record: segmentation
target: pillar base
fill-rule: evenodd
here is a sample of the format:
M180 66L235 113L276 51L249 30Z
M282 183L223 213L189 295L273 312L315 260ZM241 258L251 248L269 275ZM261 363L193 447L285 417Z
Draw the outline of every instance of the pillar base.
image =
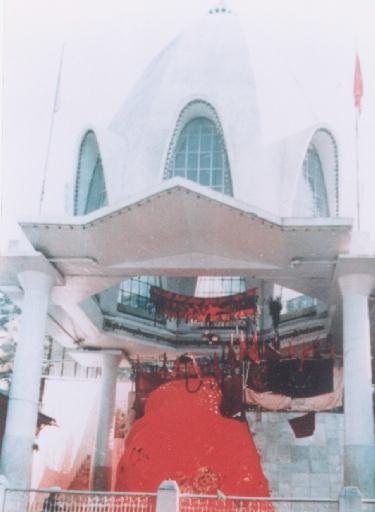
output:
M6 443L3 443L3 447L1 461L1 471L14 488L24 488L25 484L24 473L19 469L21 468L30 467L26 477L29 478L29 471L31 474L31 469L30 461L32 460L33 446L36 437L31 438L17 435L7 435L6 439Z
M339 512L362 512L362 496L358 488L354 486L344 487L341 491L339 497Z
M92 484L93 490L97 491L101 491L110 492L111 488L111 474L112 470L110 466L96 466L93 471L93 475Z
M179 510L180 491L178 485L175 481L171 480L166 480L161 483L157 493L157 499L156 512L178 512Z
M344 447L344 486L356 486L364 497L371 498L375 498L375 445L349 445Z

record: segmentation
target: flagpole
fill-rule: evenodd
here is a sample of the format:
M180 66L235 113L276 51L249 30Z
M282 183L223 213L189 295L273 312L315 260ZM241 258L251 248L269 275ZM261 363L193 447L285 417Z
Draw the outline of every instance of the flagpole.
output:
M363 81L360 62L358 52L356 52L355 64L354 81L353 89L354 101L354 106L356 111L355 124L355 143L356 175L356 199L357 221L357 229L359 232L361 227L360 208L360 183L359 140L359 118L361 111L361 104L363 93Z
M63 43L61 53L58 72L52 112L49 130L47 146L46 158L44 163L43 176L39 205L39 209L38 213L41 215L43 200L44 200L46 180L50 156L50 152L53 132L54 131L55 115L59 107L58 103L59 97L59 93L61 76L64 54L65 47L65 43Z
M355 123L355 141L356 163L356 191L357 213L357 230L360 231L361 224L360 219L360 178L359 155L359 116L360 114L358 110L356 110Z

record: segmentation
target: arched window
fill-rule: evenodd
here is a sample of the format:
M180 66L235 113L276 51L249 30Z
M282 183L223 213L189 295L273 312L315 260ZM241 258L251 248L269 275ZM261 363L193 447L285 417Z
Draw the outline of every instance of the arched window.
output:
M329 205L325 180L323 169L319 153L315 145L311 144L304 159L302 172L298 182L296 199L294 205L293 215L304 217L330 217Z
M84 215L96 210L108 204L107 194L102 163L96 138L94 132L88 131L83 139L80 148L75 195L75 204L74 211L75 215Z
M225 194L232 195L232 187L227 157L223 139L218 129L213 121L205 117L199 117L193 119L185 125L180 134L176 144L173 157L171 163L168 177L179 176L191 180Z

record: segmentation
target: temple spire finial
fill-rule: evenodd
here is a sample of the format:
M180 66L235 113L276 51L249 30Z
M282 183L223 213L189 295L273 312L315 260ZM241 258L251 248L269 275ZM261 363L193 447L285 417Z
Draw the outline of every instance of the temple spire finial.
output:
M228 8L227 1L225 0L214 0L212 3L213 5L211 9L209 11L210 14L219 13L229 13L232 11Z

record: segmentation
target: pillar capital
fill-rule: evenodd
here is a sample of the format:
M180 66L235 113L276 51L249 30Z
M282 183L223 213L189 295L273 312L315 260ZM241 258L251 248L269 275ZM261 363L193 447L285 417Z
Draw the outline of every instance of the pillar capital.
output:
M119 364L123 356L123 354L121 350L103 350L99 352L101 359L101 364L102 368L108 368L117 367Z
M19 272L18 279L22 288L23 288L24 292L32 291L37 292L49 294L49 293L55 282L55 278L50 274L38 271L30 270Z
M348 295L354 295L369 296L371 292L375 285L375 276L371 274L361 273L352 273L341 275L338 279L339 286L343 296Z
M70 350L69 355L80 364L85 367L98 367L103 369L107 369L116 368L119 364L123 356L123 351L115 349L93 350L84 350L80 349L78 350Z

